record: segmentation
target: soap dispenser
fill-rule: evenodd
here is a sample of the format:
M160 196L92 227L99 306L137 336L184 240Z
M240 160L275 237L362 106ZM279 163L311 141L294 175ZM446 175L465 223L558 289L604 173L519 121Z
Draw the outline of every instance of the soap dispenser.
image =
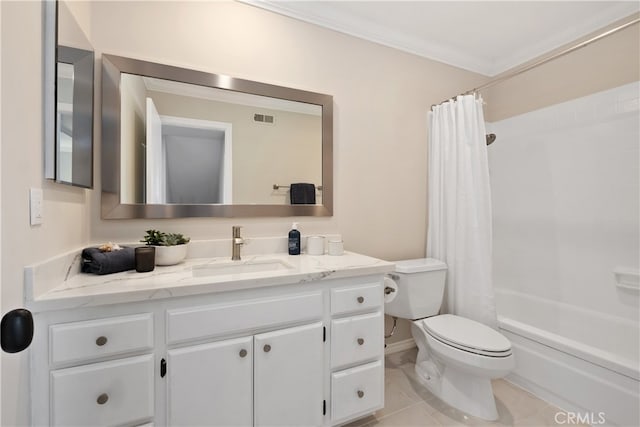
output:
M288 251L289 255L300 255L300 233L297 229L298 223L294 222L291 229L288 234Z

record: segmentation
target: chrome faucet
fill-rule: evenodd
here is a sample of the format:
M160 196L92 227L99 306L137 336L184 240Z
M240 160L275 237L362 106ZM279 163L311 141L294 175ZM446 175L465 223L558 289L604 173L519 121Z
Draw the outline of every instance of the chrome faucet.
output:
M232 226L232 255L231 259L235 261L241 259L240 252L240 247L244 244L244 240L240 234L241 226Z

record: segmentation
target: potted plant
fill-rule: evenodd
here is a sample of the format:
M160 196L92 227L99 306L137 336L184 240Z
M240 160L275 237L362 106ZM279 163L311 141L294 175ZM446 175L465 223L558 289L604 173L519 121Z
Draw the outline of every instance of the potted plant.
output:
M173 265L179 263L186 257L188 245L190 238L178 233L166 233L152 229L146 231L146 234L141 241L150 246L155 246L155 264L161 266Z

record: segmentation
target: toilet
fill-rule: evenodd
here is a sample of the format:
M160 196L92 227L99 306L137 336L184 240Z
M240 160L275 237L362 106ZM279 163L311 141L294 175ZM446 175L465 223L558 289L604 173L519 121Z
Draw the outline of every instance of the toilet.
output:
M494 329L478 322L455 315L447 314L438 315L443 299L447 266L444 262L431 258L397 261L395 272L392 276L398 287L397 297L385 304L385 314L412 321L411 331L418 348L415 370L418 381L432 393L450 406L484 420L496 420L498 415L490 379L504 377L514 368L514 358L509 340Z

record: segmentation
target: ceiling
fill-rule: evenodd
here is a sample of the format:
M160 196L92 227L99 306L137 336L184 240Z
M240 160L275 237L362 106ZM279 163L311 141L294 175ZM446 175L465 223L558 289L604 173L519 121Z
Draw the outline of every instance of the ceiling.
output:
M640 2L634 1L323 1L244 0L246 3L341 32L489 76L493 76L577 39L640 10Z

